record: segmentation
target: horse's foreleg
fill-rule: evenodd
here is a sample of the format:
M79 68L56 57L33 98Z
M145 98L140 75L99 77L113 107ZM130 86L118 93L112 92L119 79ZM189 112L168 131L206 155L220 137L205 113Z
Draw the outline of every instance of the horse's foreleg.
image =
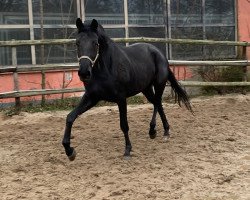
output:
M86 95L84 95L81 100L77 107L70 112L67 116L66 121L66 126L64 135L62 143L65 149L66 155L68 156L69 160L73 161L75 159L76 153L73 147L70 147L70 143L71 133L72 126L76 118L83 113L92 107L98 102L90 98Z
M122 131L123 131L125 139L125 151L124 156L128 157L130 156L130 152L132 148L132 147L129 137L129 133L128 135L129 128L127 118L127 106L126 99L121 101L118 104L120 116L120 126Z

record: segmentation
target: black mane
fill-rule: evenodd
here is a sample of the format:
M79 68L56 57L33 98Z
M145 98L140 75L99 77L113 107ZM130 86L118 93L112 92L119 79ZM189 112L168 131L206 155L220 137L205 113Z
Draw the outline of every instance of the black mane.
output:
M111 42L114 43L114 42L106 33L102 25L98 23L97 31L96 29L95 32L98 36L98 38L99 44L103 45ZM85 32L89 32L93 31L92 26L91 28L92 19L91 21L89 20L85 20L87 21L83 21L85 22L81 24L83 25L79 30L78 28L78 33Z

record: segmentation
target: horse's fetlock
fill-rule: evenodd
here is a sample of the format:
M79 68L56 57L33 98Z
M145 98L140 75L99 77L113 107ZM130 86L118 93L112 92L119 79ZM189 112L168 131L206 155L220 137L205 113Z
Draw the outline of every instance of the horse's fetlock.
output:
M156 124L151 122L150 125L150 129L155 129Z
M63 146L66 147L70 146L70 143L63 140L62 143Z

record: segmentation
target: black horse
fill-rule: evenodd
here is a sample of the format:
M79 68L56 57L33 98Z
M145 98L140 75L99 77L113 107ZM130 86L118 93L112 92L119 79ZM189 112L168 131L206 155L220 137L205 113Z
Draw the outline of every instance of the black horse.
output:
M185 104L186 108L192 112L192 109L187 95L180 85L171 71L167 60L163 54L153 45L145 43L134 44L127 47L117 45L114 41L107 36L102 26L94 19L90 22L83 23L79 17L76 21L76 25L78 29L78 33L76 40L77 51L79 62L79 69L78 74L85 87L85 92L78 106L69 113L66 120L66 126L64 136L62 143L65 149L66 154L71 161L75 159L76 153L74 148L70 147L71 130L74 122L77 117L97 104L98 101L103 100L117 103L120 115L120 126L125 138L125 151L124 156L130 156L130 152L132 148L128 133L129 129L127 118L127 105L126 98L137 94L141 92L144 94L148 101L152 103L154 107L152 119L150 123L149 135L152 139L156 137L156 114L159 113L164 127L164 136L166 140L169 136L169 125L162 106L162 96L167 82L170 82L172 89L175 91L179 105L181 101Z

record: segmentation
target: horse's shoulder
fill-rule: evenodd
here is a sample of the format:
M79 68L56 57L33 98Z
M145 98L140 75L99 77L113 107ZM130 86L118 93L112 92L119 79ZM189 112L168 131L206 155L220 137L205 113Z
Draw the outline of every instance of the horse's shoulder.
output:
M119 63L118 61L115 67L116 69L116 75L117 79L121 81L121 82L125 82L129 80L129 62L127 60L125 62L123 61L121 60L125 60L125 59L120 60Z

